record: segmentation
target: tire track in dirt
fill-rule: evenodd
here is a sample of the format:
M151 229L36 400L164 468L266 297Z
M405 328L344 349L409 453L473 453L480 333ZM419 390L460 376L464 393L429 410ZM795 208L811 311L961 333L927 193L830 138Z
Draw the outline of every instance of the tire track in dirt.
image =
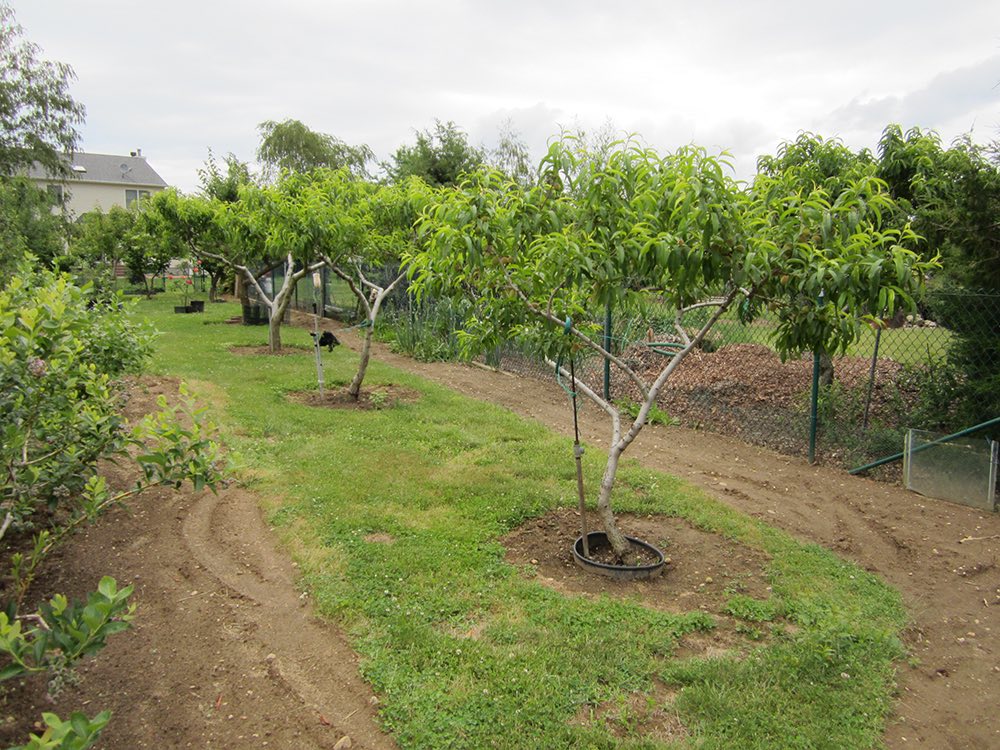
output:
M396 745L376 727L372 689L358 676L357 657L340 631L312 616L302 596L296 594L295 575L287 556L275 548L253 497L243 492L231 490L217 495L203 492L183 523L184 542L195 558L220 584L254 605L244 612L253 624L252 645L271 676L282 681L292 693L342 735L350 735L355 748L392 748Z
M800 539L825 546L884 578L901 591L913 620L905 635L911 659L897 668L898 702L883 739L892 749L917 747L991 750L1000 746L1000 715L995 708L1000 696L1000 576L994 566L1000 554L1000 515L919 496L900 487L850 475L835 467L817 466L721 435L677 427L648 426L626 455L645 466L686 478L720 501L785 530ZM452 363L423 363L391 352L386 346L375 344L372 358L424 377L472 397L498 404L566 436L572 435L572 418L567 400L554 383ZM588 404L581 411L581 436L594 450L588 452L591 461L600 460L598 448L606 445L610 428L604 415ZM337 331L342 342L355 351L360 345L354 333ZM311 316L298 316L298 324L311 326ZM969 579L970 570L989 571Z
M308 601L296 592L297 570L261 517L257 497L235 487L214 495L156 488L81 530L57 549L31 593L35 604L57 591L79 600L106 574L136 588L132 599L138 607L132 629L108 639L107 647L81 665L81 685L65 689L54 703L46 699L44 680L29 680L16 694L4 696L4 708L15 720L0 723L0 748L23 742L44 710L64 716L81 709L91 716L107 708L113 715L98 744L102 750L189 748L224 750L331 750L348 734L355 749L387 750L396 746L392 738L378 729L372 690L359 676L357 658L336 626L313 616ZM126 412L131 420L154 409L156 396L176 397L177 381L144 377L133 391ZM112 487L127 487L135 480L133 470L108 466L106 473Z

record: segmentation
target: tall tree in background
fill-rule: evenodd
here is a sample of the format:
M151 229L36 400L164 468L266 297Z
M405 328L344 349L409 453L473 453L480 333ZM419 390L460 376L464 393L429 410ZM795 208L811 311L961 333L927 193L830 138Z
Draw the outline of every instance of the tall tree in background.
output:
M452 121L443 123L436 119L434 128L416 132L416 144L399 146L389 162L383 165L391 180L398 183L412 176L419 177L432 186L448 186L457 184L461 176L474 170L486 161L486 156L482 150L471 145L465 132Z
M65 222L61 214L53 211L54 203L51 195L24 177L0 177L0 289L4 286L26 254L30 253L47 267L54 267L64 250L65 236Z
M47 61L39 58L40 48L23 38L23 28L17 23L12 8L0 4L0 175L8 176L37 162L54 175L65 173L68 168L64 156L75 149L79 141L77 126L83 123L86 109L69 94L69 84L75 77L72 68L64 63Z
M374 160L374 154L367 145L351 146L333 136L312 130L298 120L290 119L280 122L268 120L258 124L261 141L256 155L262 166L265 181L274 182L283 171L302 173L319 168L346 169L356 176L367 177L367 165Z
M47 265L53 266L64 247L65 227L60 216L53 214L53 198L24 178L16 175L36 162L53 175L65 174L68 170L66 155L74 150L80 139L76 127L84 121L85 109L69 95L69 85L75 75L67 64L40 59L40 47L23 38L23 28L17 23L13 10L5 4L0 6L0 273L0 287L8 280L27 251Z
M205 164L197 170L202 194L209 198L218 200L224 203L232 203L238 199L240 186L251 184L253 180L248 163L239 160L233 153L227 154L223 159L221 165L210 148Z
M240 160L232 153L227 154L220 165L210 148L204 167L197 169L202 194L206 200L222 204L235 203L239 198L239 192L242 187L254 184L254 178L247 163ZM221 301L218 297L219 292L228 288L225 277L232 269L226 264L210 256L201 254L198 260L203 271L209 275L211 281L209 301ZM248 304L246 289L241 275L237 273L233 281L233 290L240 299L242 304ZM215 250L226 256L224 233L215 244Z
M914 227L921 236L924 252L940 252L944 258L943 269L935 280L928 303L936 320L954 333L947 361L955 376L957 400L947 407L954 421L944 426L952 429L976 424L1000 415L1000 220L1000 168L995 147L984 147L973 142L969 133L955 140L949 148L943 148L936 133L913 128L904 133L898 124L886 127L879 145L881 175L913 219Z
M781 143L775 156L767 155L758 158L758 176L768 179L793 176L806 194L818 189L823 191L831 203L835 203L841 194L859 179L875 177L876 169L872 155L866 149L855 153L838 139L826 139L813 133L803 132L794 141ZM820 363L820 384L825 387L831 386L834 379L834 367L831 353L824 349L819 351ZM872 314L877 316L881 311L871 310Z
M537 177L535 169L532 165L529 151L527 145L518 131L513 128L513 123L509 119L501 123L497 146L487 152L485 161L489 165L506 175L519 185L528 186L534 183Z
M893 195L913 218L914 228L923 238L923 245L933 251L941 253L944 259L943 275L959 284L990 289L1000 289L1000 166L995 148L975 144L968 133L956 139L948 149L943 148L938 134L914 127L904 133L899 125L891 124L884 131L879 143L879 176L886 181Z

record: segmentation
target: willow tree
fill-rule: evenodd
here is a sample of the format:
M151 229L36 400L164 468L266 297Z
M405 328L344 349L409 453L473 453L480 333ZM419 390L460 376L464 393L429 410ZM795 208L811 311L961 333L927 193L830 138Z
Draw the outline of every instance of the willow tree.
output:
M338 260L351 246L344 240L345 224L342 206L353 196L367 189L366 184L354 179L346 170L316 170L306 174L287 173L276 185L260 187L247 185L240 188L238 201L224 205L220 215L229 242L225 253L204 253L209 257L225 263L240 273L269 311L269 346L273 353L281 350L280 328L283 317L291 302L297 282L334 259ZM280 288L269 288L264 277L278 269L284 271Z
M725 162L693 146L662 156L632 140L616 143L600 160L580 151L573 139L554 141L541 165L539 185L527 190L495 171L481 170L454 189L443 191L420 223L427 243L410 258L415 292L435 298L463 296L472 302L459 337L468 351L484 351L512 338L530 341L551 359L580 351L598 355L635 386L642 402L633 419L584 383L576 381L577 390L606 413L612 424L606 466L595 505L618 560L630 564L635 558L616 522L611 501L619 459L639 434L670 377L726 311L737 305L747 318L768 306L777 321L776 344L783 356L813 349L844 350L859 336L861 323L874 310L912 304L926 266L907 248L913 233L883 228L881 218L892 206L881 182L867 175L841 190L835 201L819 186L804 192L795 171L761 176L745 191L728 174ZM597 318L605 305L635 305L655 300L679 309L712 295L719 302L704 324L648 379L603 345Z

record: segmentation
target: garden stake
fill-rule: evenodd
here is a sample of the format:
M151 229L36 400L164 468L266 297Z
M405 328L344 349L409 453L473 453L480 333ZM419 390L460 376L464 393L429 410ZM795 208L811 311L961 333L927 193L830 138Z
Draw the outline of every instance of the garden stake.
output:
M574 421L574 456L576 464L576 472L579 502L579 509L581 521L581 534L583 542L584 556L589 559L589 546L588 533L585 512L585 494L582 469L582 457L584 450L579 441L579 436L577 406L577 397L575 385L575 377L574 358L571 353L570 360L571 387Z
M573 407L574 425L574 456L576 468L581 529L581 537L583 542L584 556L589 559L589 543L585 512L585 494L582 470L582 457L584 450L579 440L577 396L576 392L574 358L571 351L570 359L571 389L567 391L571 397ZM572 319L567 316L564 326L564 334L569 335L572 329ZM556 369L557 382L566 390L562 384L560 376L561 366L561 355L560 362L557 362Z
M314 312L314 332L313 336L314 342L314 350L316 362L319 395L322 399L324 396L324 377L321 350L319 342L320 337L319 328L319 317L316 303L313 304Z

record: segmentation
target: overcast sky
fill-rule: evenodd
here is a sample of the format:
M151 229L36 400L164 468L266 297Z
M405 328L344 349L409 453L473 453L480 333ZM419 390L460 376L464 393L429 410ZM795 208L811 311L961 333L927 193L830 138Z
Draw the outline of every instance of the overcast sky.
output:
M774 0L712 1L545 1L293 0L165 0L11 0L27 38L42 46L44 58L70 63L78 76L71 91L88 108L82 146L88 152L125 154L139 146L153 167L171 184L188 191L197 189L197 171L210 149L252 161L258 142L257 123L292 118L353 144L368 143L382 160L436 119L456 121L477 145L493 145L501 122L509 119L538 158L559 127L599 128L608 120L620 131L636 131L661 151L691 142L732 153L740 177L750 177L756 157L805 130L841 138L853 147L874 147L886 122L936 129L946 141L971 129L981 143L1000 136L1000 0L823 2Z

